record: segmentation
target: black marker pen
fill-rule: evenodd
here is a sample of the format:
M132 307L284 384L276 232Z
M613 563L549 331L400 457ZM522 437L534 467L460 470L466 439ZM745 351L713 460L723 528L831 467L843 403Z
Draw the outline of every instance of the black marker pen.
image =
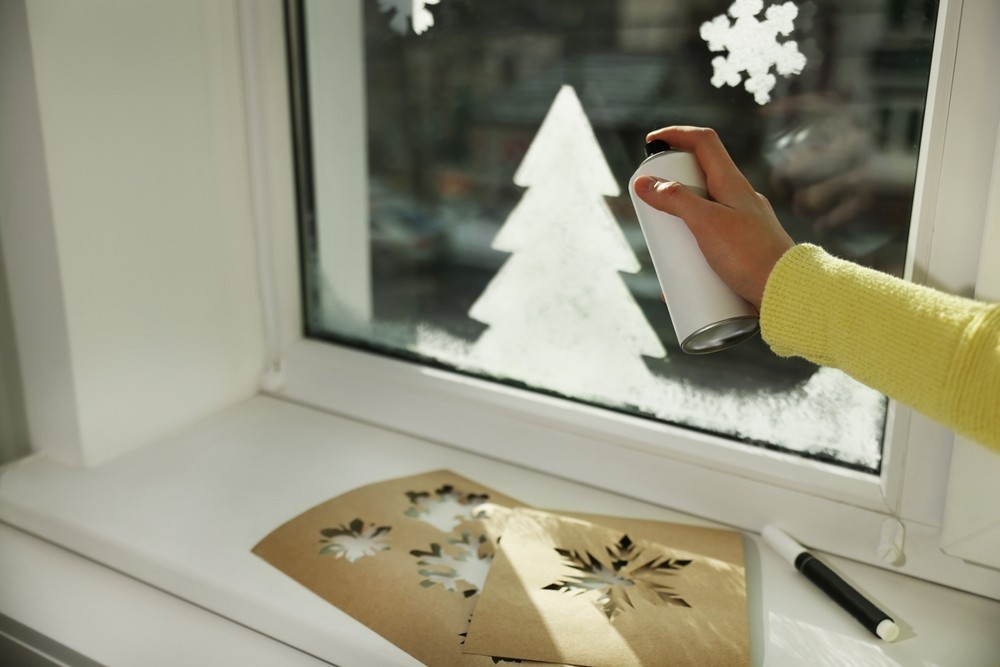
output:
M864 627L883 640L891 642L898 637L899 629L892 619L834 572L810 553L800 544L775 526L767 525L761 532L764 541L831 598L858 620Z

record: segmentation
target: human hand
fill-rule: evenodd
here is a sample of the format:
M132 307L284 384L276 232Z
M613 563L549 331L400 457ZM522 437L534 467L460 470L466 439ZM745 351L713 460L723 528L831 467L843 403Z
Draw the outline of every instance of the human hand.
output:
M767 279L778 260L794 243L781 226L766 198L756 192L736 166L715 132L711 129L675 126L654 131L647 135L647 141L663 140L673 148L693 153L705 174L709 199L703 199L678 183L647 176L638 177L634 184L635 193L650 206L682 219L690 229L709 265L729 287L759 309Z

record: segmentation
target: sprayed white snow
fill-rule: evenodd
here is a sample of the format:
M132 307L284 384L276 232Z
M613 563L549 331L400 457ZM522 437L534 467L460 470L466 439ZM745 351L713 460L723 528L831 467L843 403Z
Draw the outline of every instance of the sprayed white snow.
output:
M378 0L380 12L395 12L389 25L396 32L401 35L407 35L411 27L413 32L420 35L434 25L433 14L425 7L429 5L438 4L440 0Z
M764 5L763 0L734 0L728 11L729 16L724 14L702 24L699 34L713 52L728 51L728 56L718 56L712 59L713 70L712 85L720 89L723 85L738 86L743 80L743 71L748 75L743 85L759 105L767 104L777 79L770 71L773 66L779 75L786 76L801 73L807 62L794 40L778 42L776 37L790 35L799 10L793 1L767 7L763 21L757 18Z
M695 387L682 380L656 376L651 373L629 377L611 372L597 384L582 379L575 385L563 375L563 370L554 359L547 363L542 359L543 366L534 373L539 380L530 385L595 403L633 410L667 421L710 431L735 438L771 443L788 450L814 454L825 454L844 462L877 469L881 458L881 443L885 411L885 398L878 392L859 383L840 371L821 367L801 386L778 392L724 392ZM484 373L497 377L524 381L518 377L481 366L468 353L469 343L426 325L421 328L412 347L413 351L469 372ZM576 359L577 364L586 365L591 359Z

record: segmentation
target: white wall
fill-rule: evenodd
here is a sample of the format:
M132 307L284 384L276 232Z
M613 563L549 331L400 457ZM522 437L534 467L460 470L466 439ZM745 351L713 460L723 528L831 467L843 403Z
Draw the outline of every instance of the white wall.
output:
M2 232L34 447L75 463L94 463L155 439L254 394L264 359L264 338L257 279L256 251L251 214L236 7L234 2L191 0L157 2L29 0L26 4L30 53L21 50L10 65L18 75L4 77L0 100L19 94L21 102L10 116L5 101L4 122L19 145L2 144ZM4 2L4 19L24 11L25 2ZM37 114L24 97L33 82L37 92ZM13 21L2 30L19 33ZM5 159L17 154L17 167Z

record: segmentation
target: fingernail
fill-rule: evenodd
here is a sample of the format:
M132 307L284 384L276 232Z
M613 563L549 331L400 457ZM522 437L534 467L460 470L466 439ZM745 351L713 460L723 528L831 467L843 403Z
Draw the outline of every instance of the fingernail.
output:
M640 177L636 180L635 184L637 191L654 191L658 185L667 181L657 177L645 175Z

